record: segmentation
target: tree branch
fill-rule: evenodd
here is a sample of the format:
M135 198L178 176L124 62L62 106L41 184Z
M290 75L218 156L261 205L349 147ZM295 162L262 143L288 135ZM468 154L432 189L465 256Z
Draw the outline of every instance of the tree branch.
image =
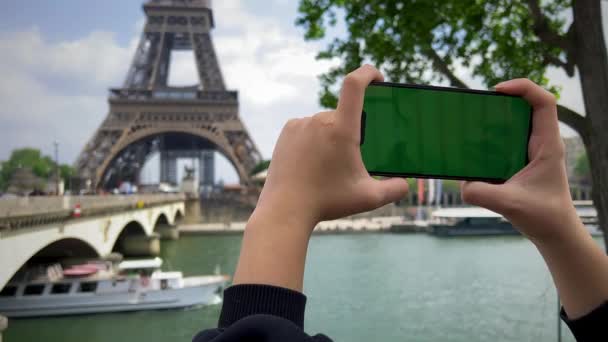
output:
M533 29L538 38L543 42L553 46L559 47L567 51L570 47L571 43L567 35L563 36L556 33L549 27L547 18L542 14L539 2L541 0L527 0L528 6L531 16L533 20Z
M545 53L544 55L545 63L551 64L564 69L568 76L572 77L574 75L575 59L575 55L573 49L573 26L572 24L565 35L561 35L552 30L549 26L547 17L542 12L539 4L540 0L527 0L529 10L533 23L533 31L540 41L553 47L558 47L564 50L566 54L566 60L565 62L558 58Z
M585 116L582 115L566 107L561 105L557 105L558 117L559 121L567 125L578 133L580 137L584 140L586 140L588 135L588 125Z
M559 58L545 53L543 57L543 64L547 64L552 65L563 68L566 73L569 77L573 77L574 76L575 68L574 64L569 57L567 62L563 61Z
M464 88L470 88L461 80L450 70L449 66L446 61L442 59L431 46L427 51L426 55L432 60L433 66L445 76L447 77L451 85L455 87Z

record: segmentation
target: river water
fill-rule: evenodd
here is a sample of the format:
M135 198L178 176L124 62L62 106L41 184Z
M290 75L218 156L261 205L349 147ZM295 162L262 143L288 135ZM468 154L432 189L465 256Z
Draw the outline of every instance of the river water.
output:
M405 235L385 234L313 236L310 245L305 280L305 291L308 296L306 330L310 333L321 332L339 341L557 341L556 293L541 257L532 245L522 237L439 238L423 234ZM220 309L219 305L191 309L11 320L4 337L7 342L30 341L95 342L100 341L188 341L198 330L215 326ZM223 273L232 273L236 267L241 236L198 236L182 237L179 241L163 242L162 251L166 269L181 270L187 275L212 273L218 264ZM563 326L563 341L574 341L567 328Z

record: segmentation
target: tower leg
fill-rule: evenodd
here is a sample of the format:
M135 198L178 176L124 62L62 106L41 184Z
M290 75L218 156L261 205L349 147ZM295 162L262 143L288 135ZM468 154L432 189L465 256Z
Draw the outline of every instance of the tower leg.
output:
M200 152L199 163L199 182L201 191L208 194L211 190L214 183L215 164L214 155L214 151L210 150L205 150Z
M177 159L175 155L169 151L161 151L160 166L161 170L160 175L160 181L166 183L177 184Z

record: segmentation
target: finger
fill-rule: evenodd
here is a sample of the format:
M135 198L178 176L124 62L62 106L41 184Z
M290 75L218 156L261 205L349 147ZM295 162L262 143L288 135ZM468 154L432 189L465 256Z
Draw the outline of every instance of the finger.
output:
M508 217L516 203L508 188L504 185L474 181L472 182L464 182L462 185L462 200L466 203L479 206L501 214Z
M381 180L377 180L370 177L367 181L366 190L369 195L369 204L371 210L399 200L404 198L408 192L408 184L405 178L390 178Z
M533 118L533 134L536 134L545 136L549 134L554 135L559 135L559 131L557 115L556 100L555 96L551 93L529 80L521 78L503 82L496 85L495 89L500 92L512 95L522 96L534 109Z
M383 77L379 70L372 66L366 64L347 75L343 82L337 109L338 114L337 121L339 127L343 127L359 134L361 116L363 107L363 101L365 90L371 81L382 81Z

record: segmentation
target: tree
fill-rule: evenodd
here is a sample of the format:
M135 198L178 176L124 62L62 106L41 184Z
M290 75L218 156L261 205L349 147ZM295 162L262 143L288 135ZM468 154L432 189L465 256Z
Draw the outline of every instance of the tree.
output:
M586 153L581 153L576 160L576 163L574 167L574 172L575 176L579 182L581 181L587 183L590 179L590 170L589 163Z
M31 169L34 175L46 180L54 174L56 168L56 164L51 157L42 155L40 150L31 148L23 148L12 151L10 159L1 163L2 167L0 171L0 190L6 190L15 170L22 167ZM67 183L70 177L71 177L76 173L73 167L64 164L59 166L61 178Z
M586 113L579 113L558 104L558 118L577 132L584 142L589 158L593 183L593 199L596 206L606 245L608 246L608 172L608 146L608 81L608 60L602 28L600 0L557 0L551 1L529 0L445 0L441 1L317 0L300 0L297 24L305 29L305 38L312 40L324 38L328 27L344 22L347 37L335 37L317 57L321 59L339 58L342 63L320 76L322 88L320 99L322 105L334 108L336 104L336 85L341 77L366 61L378 66L391 81L416 83L447 82L452 86L468 88L457 75L456 66L460 64L489 87L503 80L520 77L527 77L557 94L561 88L550 83L545 74L549 66L562 68L572 78L578 73L582 87Z
M258 173L268 169L270 165L270 160L262 160L254 167L250 173L250 175L254 175Z

